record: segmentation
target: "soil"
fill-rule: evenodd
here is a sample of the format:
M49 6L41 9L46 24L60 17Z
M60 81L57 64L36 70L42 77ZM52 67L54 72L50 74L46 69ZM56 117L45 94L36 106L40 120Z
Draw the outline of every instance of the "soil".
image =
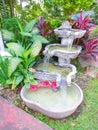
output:
M22 87L20 87L16 88L13 92L12 90L8 88L0 87L0 96L4 97L6 99L10 102L14 104L18 107L24 110L29 113L34 112L33 116L34 115L36 117L40 114L37 112L35 112L31 110L28 108L27 107L22 100L20 96L20 91ZM85 91L86 91L87 88L85 87L87 84L89 80L89 77L87 75L80 73L79 73L74 80L74 82L78 84L84 92ZM85 106L84 101L78 108L75 112L75 113L72 114L72 118L75 119L82 111L82 107L84 104ZM61 122L65 122L65 119L62 119ZM47 116L46 118L48 118Z

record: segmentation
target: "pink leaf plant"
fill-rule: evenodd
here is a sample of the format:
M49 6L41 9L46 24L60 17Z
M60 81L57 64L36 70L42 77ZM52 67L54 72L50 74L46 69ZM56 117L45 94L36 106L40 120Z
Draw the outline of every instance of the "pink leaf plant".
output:
M39 81L37 85L30 85L30 90L33 91L34 91L41 87L50 87L54 89L57 88L57 85L55 81L49 82L51 81Z
M37 28L39 29L40 33L43 37L47 37L49 34L53 33L53 29L51 28L49 28L49 22L46 22L43 17L41 17L38 19L38 23L36 25Z
M81 11L80 16L76 21L75 20L72 26L72 28L77 29L86 30L86 31L85 35L81 38L75 40L74 43L75 45L79 45L78 44L82 46L84 48L85 47L85 43L88 39L90 31L91 28L95 28L97 26L91 23L93 19L88 17L90 16L88 15L83 18L82 12Z
M87 31L92 28L97 27L95 25L91 23L93 19L94 18L89 18L89 15L88 15L83 18L82 12L81 11L79 19L76 20L73 24L73 28L82 29L83 30L87 30Z
M96 59L98 55L98 39L96 39L92 38L91 40L87 41L85 45L85 49L83 53L84 54L79 55L82 56L87 56L88 55L89 56L96 61Z

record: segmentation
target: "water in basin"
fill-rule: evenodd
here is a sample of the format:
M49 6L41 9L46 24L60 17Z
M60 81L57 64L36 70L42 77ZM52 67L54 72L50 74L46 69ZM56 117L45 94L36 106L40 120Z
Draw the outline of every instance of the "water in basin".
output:
M68 51L70 49L66 46L59 46L55 45L57 46L50 46L49 51L56 50L64 51ZM75 47L71 47L70 51L72 52L77 50L77 48Z
M27 89L24 95L26 99L30 100L28 101L33 101L33 103L37 103L38 104L42 106L40 107L44 107L43 108L51 110L56 112L57 111L62 111L70 108L74 106L80 99L79 96L80 98L80 93L78 89L74 86L70 86L72 87L68 87L64 89L60 89L59 91L55 92L51 89L49 88L40 88L36 91L31 91Z

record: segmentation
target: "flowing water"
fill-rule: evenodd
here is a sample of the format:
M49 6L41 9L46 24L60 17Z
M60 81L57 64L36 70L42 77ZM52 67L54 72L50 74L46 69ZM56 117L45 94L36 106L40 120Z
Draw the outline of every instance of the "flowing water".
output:
M68 40L71 41L67 44L69 45L67 46L69 51L71 51L73 43L74 38L73 37Z
M43 65L43 70L47 71L48 69L49 59L50 61L50 56L49 55L45 55Z

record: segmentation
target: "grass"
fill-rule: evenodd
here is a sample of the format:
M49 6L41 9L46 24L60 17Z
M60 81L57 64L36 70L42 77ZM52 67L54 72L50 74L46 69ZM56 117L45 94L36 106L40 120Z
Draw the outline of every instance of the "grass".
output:
M98 79L90 79L89 83L84 87L84 102L81 106L82 110L81 110L82 112L75 118L77 119L73 119L72 116L68 117L64 120L57 120L51 119L39 113L35 114L34 113L29 111L27 107L27 112L31 114L35 117L42 121L43 122L47 124L52 128L54 128L54 130L98 130Z

